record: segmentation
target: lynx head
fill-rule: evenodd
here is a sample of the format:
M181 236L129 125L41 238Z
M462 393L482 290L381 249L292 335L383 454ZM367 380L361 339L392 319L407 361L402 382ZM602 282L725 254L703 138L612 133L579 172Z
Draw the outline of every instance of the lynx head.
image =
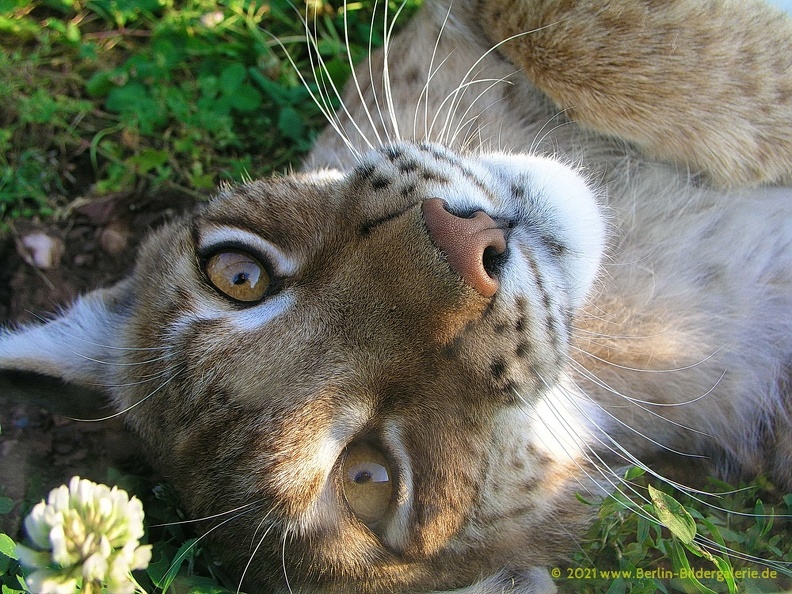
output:
M157 232L143 247L133 276L115 287L86 296L54 321L0 337L0 367L57 376L73 382L102 385L149 447L151 459L168 475L194 518L222 515L205 523L219 556L256 591L355 592L432 591L466 587L490 575L512 582L537 579L530 568L549 563L569 547L570 528L584 523L586 514L575 506L573 493L585 485L571 420L537 413L562 380L572 321L595 277L604 243L604 228L592 193L578 173L554 161L508 154L460 155L438 146L400 143L369 153L351 171L302 174L227 188L203 209Z

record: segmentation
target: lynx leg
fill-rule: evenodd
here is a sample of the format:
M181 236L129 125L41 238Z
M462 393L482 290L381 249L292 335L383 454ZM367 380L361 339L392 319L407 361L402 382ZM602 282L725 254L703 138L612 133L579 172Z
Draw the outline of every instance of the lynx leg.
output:
M707 175L714 184L725 187L792 182L792 17L760 0L717 0L704 3L699 0L621 0L605 3L589 0L522 0L518 2L480 1L480 21L493 43L520 34L502 45L499 50L525 71L535 84L574 120L594 130L639 144L650 156L663 158Z

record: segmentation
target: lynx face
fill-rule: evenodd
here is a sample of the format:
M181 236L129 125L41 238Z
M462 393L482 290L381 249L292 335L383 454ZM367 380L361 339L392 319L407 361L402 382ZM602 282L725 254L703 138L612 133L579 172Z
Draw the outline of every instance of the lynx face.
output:
M160 231L142 248L134 275L110 291L87 296L54 323L8 338L0 345L4 365L21 369L44 369L41 332L47 332L51 372L108 387L118 408L146 442L153 460L172 481L194 518L215 517L204 527L217 552L254 591L379 592L449 590L492 576L494 587L545 580L530 568L550 563L568 551L587 514L574 503L574 492L596 485L579 473L588 464L574 414L555 419L547 412L565 368L573 320L596 276L604 244L604 226L592 191L577 173L553 160L506 154L461 155L438 145L397 143L369 153L349 172L326 171L255 182L225 190L203 210Z
M535 438L534 406L556 381L564 364L570 324L596 272L603 243L603 226L590 190L576 173L552 161L505 155L464 157L434 145L396 144L370 154L349 173L327 172L253 183L225 191L203 211L159 233L142 251L139 266L125 291L122 350L117 361L99 370L115 389L115 396L197 518L237 510L211 537L222 543L237 571L256 584L276 588L285 581L310 591L394 591L460 587L515 563L517 567L546 563L570 545L562 532L547 540L547 522L577 525L584 517L570 503L580 484L569 480L575 457Z

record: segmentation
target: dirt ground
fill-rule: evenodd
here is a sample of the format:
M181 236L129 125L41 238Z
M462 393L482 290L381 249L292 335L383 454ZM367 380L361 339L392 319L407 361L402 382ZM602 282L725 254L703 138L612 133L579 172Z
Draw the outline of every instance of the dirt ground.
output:
M141 240L151 229L176 216L194 204L194 199L173 193L115 195L75 205L61 223L16 222L9 236L0 237L0 325L34 322L48 316L80 294L97 287L109 285L126 275L133 267L136 250ZM19 537L20 520L27 511L26 506L46 496L50 489L69 480L74 474L105 483L109 468L144 474L148 470L141 460L140 449L135 437L125 430L120 418L99 422L76 421L68 416L60 416L45 408L10 399L0 385L0 495L9 497L18 503L12 513L0 517L0 531ZM42 241L55 247L44 255L55 256L53 265L45 270L31 263L32 253L26 245L40 245ZM100 408L94 418L105 416L108 411Z

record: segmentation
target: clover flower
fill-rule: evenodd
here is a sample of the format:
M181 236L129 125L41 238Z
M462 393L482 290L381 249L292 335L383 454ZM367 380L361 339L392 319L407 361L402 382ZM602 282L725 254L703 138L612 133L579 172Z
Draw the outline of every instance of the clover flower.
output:
M77 591L80 583L82 593L99 593L103 583L108 593L115 594L132 594L137 586L130 570L147 568L151 555L151 545L139 545L139 539L144 535L143 522L144 515L141 502L120 489L73 477L68 486L63 485L51 491L46 502L42 501L36 505L25 520L25 529L39 551L17 544L17 554L22 565L34 571L25 579L29 589L36 594L71 594Z

